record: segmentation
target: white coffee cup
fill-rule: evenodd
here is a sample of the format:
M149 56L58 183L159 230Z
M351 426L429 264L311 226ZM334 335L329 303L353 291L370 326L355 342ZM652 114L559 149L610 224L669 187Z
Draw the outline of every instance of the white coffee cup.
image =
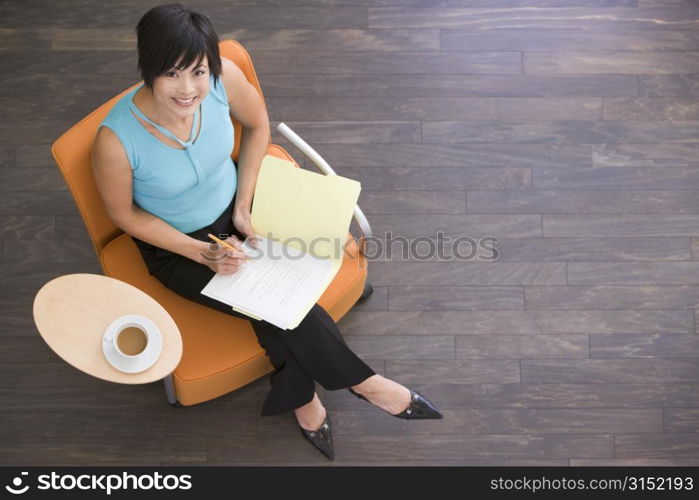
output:
M107 361L115 368L125 373L137 373L151 367L158 359L162 351L163 343L162 335L154 322L148 318L137 314L129 314L117 318L108 325L103 336L103 352Z
M147 348L150 337L147 329L135 322L131 322L123 325L118 329L113 338L113 345L116 351L121 355L127 358L133 358L142 354Z

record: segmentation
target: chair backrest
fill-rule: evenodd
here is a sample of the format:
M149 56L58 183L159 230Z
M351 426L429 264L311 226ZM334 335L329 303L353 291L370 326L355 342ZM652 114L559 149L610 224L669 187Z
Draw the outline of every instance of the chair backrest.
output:
M96 109L62 135L52 146L52 154L72 194L98 257L109 242L123 233L108 216L96 185L91 167L91 152L98 127L114 105L119 99L142 82L138 82ZM259 91L264 103L264 98L249 53L235 40L223 40L219 46L221 55L233 61L242 70L248 81ZM237 162L242 136L242 126L233 118L235 142L232 158Z

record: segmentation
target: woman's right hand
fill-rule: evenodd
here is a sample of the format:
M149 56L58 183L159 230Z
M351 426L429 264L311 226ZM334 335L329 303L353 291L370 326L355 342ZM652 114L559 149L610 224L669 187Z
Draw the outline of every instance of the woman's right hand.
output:
M242 248L242 242L236 237L232 235L222 241L232 246L238 250L231 250L215 242L207 243L207 247L202 253L202 263L208 267L214 272L226 275L230 275L235 273L245 261L245 254Z

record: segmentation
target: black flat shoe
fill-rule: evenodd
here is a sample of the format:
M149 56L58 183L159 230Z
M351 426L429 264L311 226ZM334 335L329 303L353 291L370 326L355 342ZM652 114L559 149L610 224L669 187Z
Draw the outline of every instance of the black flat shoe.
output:
M411 394L411 399L410 404L406 410L398 414L387 413L395 417L405 419L442 419L443 416L432 403L419 393L409 388L408 388ZM355 391L350 387L348 389L351 393L360 398L370 402L367 398Z
M299 427L304 437L308 440L327 457L331 460L334 460L334 452L332 440L332 431L329 417L326 413L326 419L317 431L310 431L303 428L299 425Z

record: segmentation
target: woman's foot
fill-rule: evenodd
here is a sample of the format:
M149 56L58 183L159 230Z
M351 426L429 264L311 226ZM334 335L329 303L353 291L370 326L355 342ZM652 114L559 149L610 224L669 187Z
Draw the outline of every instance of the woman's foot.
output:
M394 381L377 374L375 374L359 384L351 387L351 389L363 396L375 405L391 414L396 415L404 411L410 406L411 400L411 394L409 389Z
M321 426L325 420L327 413L325 408L321 403L317 393L314 392L313 399L309 403L294 410L298 423L301 427L303 429L310 431L317 431Z
M330 420L316 393L314 392L313 399L307 404L294 410L304 438L308 440L330 460L334 460L334 452L332 438L332 432Z

